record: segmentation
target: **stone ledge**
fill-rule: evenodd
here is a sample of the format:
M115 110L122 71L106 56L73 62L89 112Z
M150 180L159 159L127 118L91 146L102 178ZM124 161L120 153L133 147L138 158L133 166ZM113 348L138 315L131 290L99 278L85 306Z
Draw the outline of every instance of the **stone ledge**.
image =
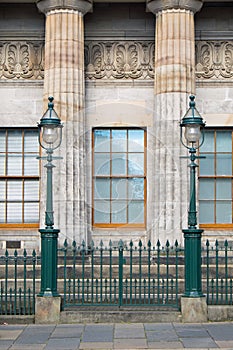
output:
M74 310L62 311L60 315L60 323L92 323L123 322L142 323L140 322L152 323L156 323L181 322L181 313L175 310L167 311L153 311L145 309L145 311L131 311L127 310L123 311L100 311L92 310L94 311L86 310L80 310L78 307Z

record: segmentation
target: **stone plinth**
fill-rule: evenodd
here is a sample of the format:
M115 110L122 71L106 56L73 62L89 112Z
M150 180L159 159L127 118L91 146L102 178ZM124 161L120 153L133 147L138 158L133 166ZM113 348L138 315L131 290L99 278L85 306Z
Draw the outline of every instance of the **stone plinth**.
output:
M61 304L61 297L38 297L37 295L36 299L35 312L35 323L38 324L54 324L59 323L60 318Z
M207 322L208 318L207 317L207 307L206 298L204 297L191 298L185 297L181 297L181 305L182 321L185 323L198 323Z

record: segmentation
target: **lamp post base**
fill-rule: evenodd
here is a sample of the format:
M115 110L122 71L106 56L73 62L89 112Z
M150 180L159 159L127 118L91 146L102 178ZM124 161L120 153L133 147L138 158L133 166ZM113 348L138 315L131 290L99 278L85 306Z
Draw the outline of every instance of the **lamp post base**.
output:
M58 297L59 295L57 291L57 242L59 230L57 229L40 229L39 231L41 234L41 289L38 295L40 297Z
M182 232L184 233L185 255L185 288L184 297L196 298L200 298L204 296L202 292L201 271L201 235L204 230L196 229L183 229Z
M203 295L203 297L198 297L192 298L183 296L182 298L181 296L181 304L182 322L187 323L198 323L207 322L208 318L207 313L207 306L206 299Z

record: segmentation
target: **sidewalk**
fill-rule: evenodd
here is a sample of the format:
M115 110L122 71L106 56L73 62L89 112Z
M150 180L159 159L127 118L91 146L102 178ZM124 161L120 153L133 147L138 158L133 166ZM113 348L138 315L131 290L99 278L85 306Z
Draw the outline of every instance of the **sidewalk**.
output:
M92 349L123 349L127 350L132 349L212 349L220 348L225 349L233 349L233 322L228 322L224 323L187 324L175 323L136 323L132 324L128 323L102 324L70 324L48 325L0 325L0 350L63 350Z

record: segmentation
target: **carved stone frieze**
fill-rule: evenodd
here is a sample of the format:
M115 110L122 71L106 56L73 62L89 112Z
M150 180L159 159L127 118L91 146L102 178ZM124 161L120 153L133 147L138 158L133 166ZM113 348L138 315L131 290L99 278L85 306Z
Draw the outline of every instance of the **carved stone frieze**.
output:
M154 78L154 42L148 41L139 42L133 41L123 41L117 42L104 41L100 42L85 42L85 55L86 77L87 80L100 79L105 79L109 80L118 79L142 79L142 80Z
M85 70L86 80L92 81L93 80L150 80L154 79L154 67L155 47L153 41L85 41ZM28 41L0 41L0 79L44 79L44 41ZM196 42L196 77L197 81L211 81L215 80L226 81L232 79L233 75L233 41L227 41L207 41L201 40Z
M6 42L0 41L0 79L43 79L44 75L44 42L37 42L17 41Z
M210 80L225 80L233 78L233 41L196 41L196 76L197 80L209 79Z

